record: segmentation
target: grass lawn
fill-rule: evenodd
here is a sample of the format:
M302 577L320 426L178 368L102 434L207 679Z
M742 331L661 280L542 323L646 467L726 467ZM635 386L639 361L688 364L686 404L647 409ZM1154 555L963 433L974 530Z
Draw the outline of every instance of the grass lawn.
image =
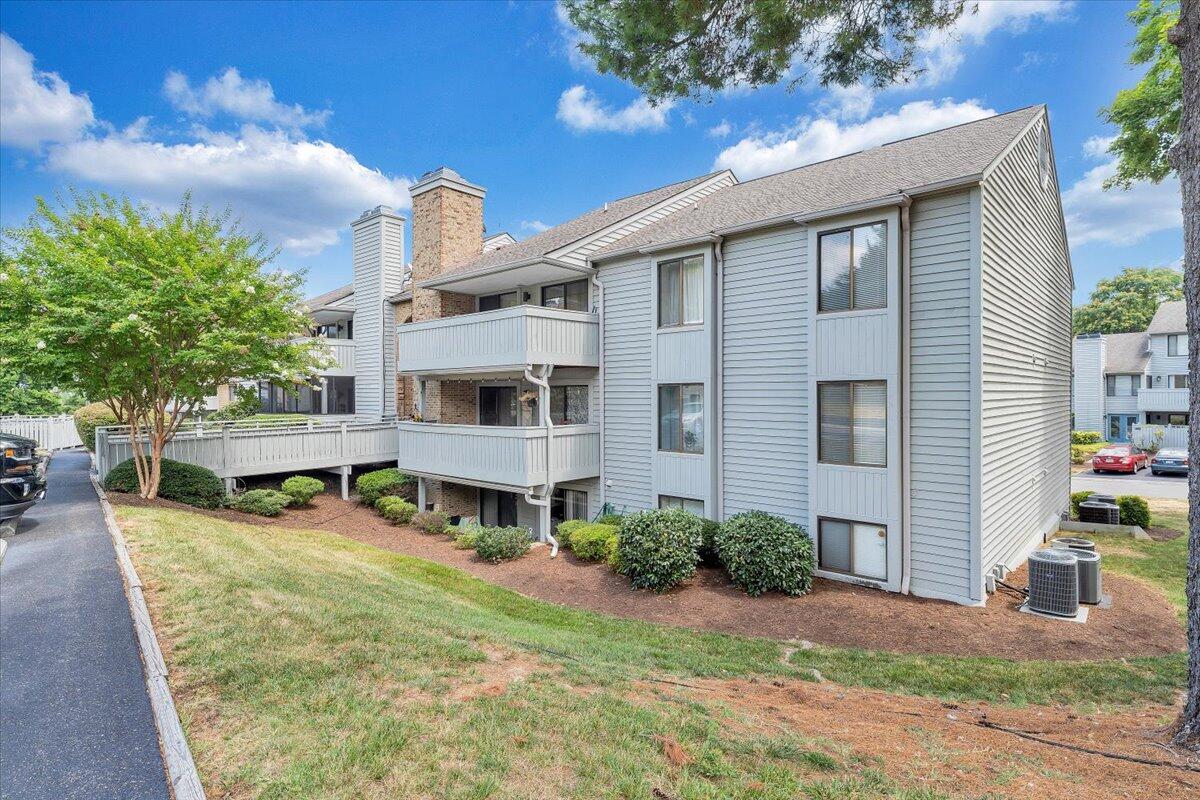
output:
M1077 664L880 654L823 648L799 651L788 660L779 642L654 626L531 600L444 566L383 551L332 534L235 524L195 514L159 508L117 507L171 664L173 689L206 786L219 797L652 797L655 787L669 787L671 798L931 798L939 795L904 789L874 763L832 743L738 730L711 708L631 690L639 681L678 681L745 676L806 676L814 668L835 682L951 698L1041 702L1117 703L1171 702L1183 681L1183 656ZM1182 563L1177 544L1146 544L1148 556L1106 562L1109 568L1138 575L1181 598ZM681 766L665 758L664 736L681 744L692 760Z

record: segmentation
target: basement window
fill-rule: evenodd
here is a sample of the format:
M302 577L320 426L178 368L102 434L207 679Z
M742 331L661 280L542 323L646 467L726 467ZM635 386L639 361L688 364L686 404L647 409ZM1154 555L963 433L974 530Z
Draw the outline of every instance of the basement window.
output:
M818 522L818 544L819 566L823 570L883 581L887 580L887 529L884 525L846 520L821 518Z

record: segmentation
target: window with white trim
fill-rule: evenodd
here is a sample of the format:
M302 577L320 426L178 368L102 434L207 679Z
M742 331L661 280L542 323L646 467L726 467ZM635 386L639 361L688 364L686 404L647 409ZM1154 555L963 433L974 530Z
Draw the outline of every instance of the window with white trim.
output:
M1188 353L1188 334L1172 334L1167 337L1167 346L1168 356L1186 356Z

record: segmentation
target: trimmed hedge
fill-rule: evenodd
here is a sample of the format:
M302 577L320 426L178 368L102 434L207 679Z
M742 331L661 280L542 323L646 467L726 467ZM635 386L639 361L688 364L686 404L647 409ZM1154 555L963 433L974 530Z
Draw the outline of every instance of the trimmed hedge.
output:
M220 507L225 499L224 483L215 473L204 467L162 458L160 470L159 497L197 507L211 509ZM122 462L112 469L104 479L105 490L137 494L139 488L134 460L130 458Z
M619 538L619 529L614 525L598 523L586 523L574 531L571 535L571 548L576 556L584 560L594 561L598 560L609 561L613 558L617 550Z
M355 487L361 501L365 504L374 506L379 497L401 494L402 490L413 482L413 478L401 472L395 468L388 468L365 473L356 479Z
M778 591L792 596L804 594L811 590L815 565L813 544L805 529L780 517L760 511L752 511L735 515L720 525L716 538L716 544L721 560L734 583L752 596L758 596L770 591Z
M448 523L448 517L443 513L439 511L422 511L415 514L410 521L413 526L427 533L443 533L447 527Z
M1120 525L1132 525L1147 528L1150 524L1150 510L1147 501L1139 496L1124 495L1116 497L1116 503L1119 509Z
M81 407L72 414L77 432L88 452L95 452L95 432L97 427L119 424L117 417L104 402L94 402Z
M326 485L320 480L310 476L297 475L284 480L282 484L282 491L293 498L295 505L306 505L317 495L324 491Z
M476 544L479 533L479 530L471 529L473 530L466 530L456 536L452 546L456 549L462 549L471 550L475 549Z
M1099 451L1107 447L1108 443L1100 442L1101 443L1083 444L1072 444L1070 447L1070 459L1072 464L1082 464L1086 462Z
M1095 492L1089 491L1074 492L1070 494L1070 507L1072 519L1079 520L1080 516L1080 505L1088 499Z
M396 524L408 524L417 512L417 508L415 504L410 503L402 498L394 496L383 496L376 501L375 507L384 518Z
M557 540L561 548L572 549L572 537L575 531L589 524L586 520L575 519L577 520L567 520L559 524L556 528L555 532Z
M474 548L480 558L493 563L514 559L524 555L530 548L530 540L528 531L518 527L483 527L476 533Z
M1102 432L1081 430L1081 431L1071 431L1071 444L1076 445L1084 445L1104 443Z
M285 492L269 489L256 489L247 491L233 499L230 505L233 509L246 513L269 517L279 516L282 510L292 503L293 497Z
M633 586L659 592L666 591L694 575L699 558L698 551L702 541L702 521L700 517L677 508L641 511L625 517L622 522L615 557L619 571L629 577Z

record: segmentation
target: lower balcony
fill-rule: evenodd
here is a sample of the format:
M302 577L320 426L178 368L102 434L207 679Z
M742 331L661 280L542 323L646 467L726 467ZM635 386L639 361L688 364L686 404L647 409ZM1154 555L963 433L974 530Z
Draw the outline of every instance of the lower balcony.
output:
M1189 390L1185 388L1159 388L1157 389L1142 389L1138 391L1137 400L1137 409L1142 412L1189 412Z
M416 422L399 422L398 427L399 445L398 468L405 472L428 477L502 488L528 489L555 482L598 477L600 464L599 427L595 424L558 426L553 429L547 451L547 429L543 427L482 426Z

